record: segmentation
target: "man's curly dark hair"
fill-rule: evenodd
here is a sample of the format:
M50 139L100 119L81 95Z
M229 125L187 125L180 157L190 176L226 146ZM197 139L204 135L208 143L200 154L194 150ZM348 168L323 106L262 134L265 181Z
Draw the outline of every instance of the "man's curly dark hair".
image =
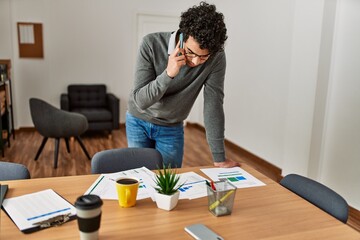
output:
M179 26L180 30L184 35L184 41L186 41L190 35L199 43L201 49L208 49L210 54L213 54L224 49L224 44L227 38L226 34L227 30L224 21L224 17L222 13L216 12L216 6L207 3L202 1L198 6L194 6L190 8L185 12L181 13L181 20Z

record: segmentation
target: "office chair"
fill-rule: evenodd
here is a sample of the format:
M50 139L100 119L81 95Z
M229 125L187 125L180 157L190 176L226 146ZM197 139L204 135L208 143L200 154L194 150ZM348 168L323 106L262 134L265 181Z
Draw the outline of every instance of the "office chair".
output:
M346 224L348 217L348 205L344 198L329 188L322 184L306 177L295 174L289 174L283 178L280 182L281 185L313 204L331 215Z
M70 154L69 141L68 141L70 137L74 137L79 143L86 156L90 160L91 158L86 149L85 146L79 136L86 131L88 127L88 123L86 117L78 113L73 113L62 110L59 109L40 99L35 98L31 98L29 102L30 102L30 109L32 120L37 131L43 136L43 140L38 151L36 155L35 160L36 161L41 153L49 137L50 138L55 138L54 168L57 169L59 147L60 139L63 138L65 139L67 150Z
M117 149L106 150L96 153L93 157L91 163L91 171L93 174L102 173L112 173L141 167L145 166L147 168L151 170L162 168L162 164L163 160L161 154L156 149L150 148L123 148Z
M30 174L26 166L25 166L21 164L9 162L0 162L0 181L14 180L25 179L30 179Z

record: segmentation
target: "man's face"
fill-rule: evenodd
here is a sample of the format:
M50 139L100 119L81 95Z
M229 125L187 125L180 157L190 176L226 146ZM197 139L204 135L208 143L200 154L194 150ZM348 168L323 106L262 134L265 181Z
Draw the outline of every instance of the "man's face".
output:
M204 63L205 62L206 62L210 55L208 50L206 49L201 49L197 41L191 36L189 36L189 37L185 43L184 46L185 53L186 59L186 64L190 67L195 67Z

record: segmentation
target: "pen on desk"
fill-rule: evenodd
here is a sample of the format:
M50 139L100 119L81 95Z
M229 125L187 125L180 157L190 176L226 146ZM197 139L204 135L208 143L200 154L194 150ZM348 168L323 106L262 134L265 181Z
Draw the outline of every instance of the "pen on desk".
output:
M103 175L100 179L90 191L88 194L91 194L92 192L103 179L104 177Z
M211 210L215 209L218 205L226 200L229 196L235 192L235 190L232 190L230 191L224 195L221 199L216 201L212 204L209 207L210 211Z
M206 181L207 186L211 188L212 190L216 191L216 189L213 181L211 181L211 185L206 179L205 183Z
M216 189L215 185L213 181L211 181L211 187L215 192L216 190Z

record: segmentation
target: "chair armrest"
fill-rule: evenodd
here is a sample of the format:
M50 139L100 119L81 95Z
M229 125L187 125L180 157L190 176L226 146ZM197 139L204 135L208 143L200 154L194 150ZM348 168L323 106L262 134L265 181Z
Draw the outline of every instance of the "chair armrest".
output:
M113 118L113 129L119 129L119 114L120 110L119 105L121 100L114 95L110 93L108 93L106 94L107 98L107 108L111 111Z
M62 93L64 94L61 94L60 104L60 108L63 110L70 111L69 100L68 94Z

